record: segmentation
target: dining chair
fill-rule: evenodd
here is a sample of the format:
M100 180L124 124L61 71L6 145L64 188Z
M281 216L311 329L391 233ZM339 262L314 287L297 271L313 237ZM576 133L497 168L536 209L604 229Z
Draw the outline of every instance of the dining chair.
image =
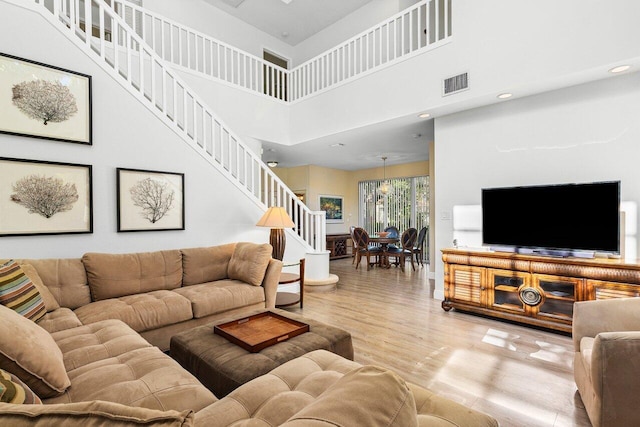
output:
M354 236L353 230L357 227L352 225L352 226L349 227L350 235L352 242L352 264L354 264L356 259L356 251L357 245Z
M415 256L415 261L421 265L424 265L423 259L425 242L426 236L429 228L425 227L421 228L418 234L416 245L413 248L413 253Z
M395 226L389 226L384 229L384 231L389 233L386 237L393 238L399 238L400 234L398 228ZM396 248L397 250L397 246L395 244L391 243L386 247L392 249Z
M369 270L371 266L371 257L372 255L376 257L380 254L380 248L378 247L369 245L369 235L366 230L360 227L356 227L353 231L354 240L356 244L356 263L355 268L358 269L362 256L366 256L367 260L367 270Z
M395 257L398 264L399 263L402 270L404 273L404 267L407 257L409 258L411 262L412 268L415 272L413 249L416 243L418 231L414 228L407 228L403 233L400 239L401 246L400 248L390 249L392 248L387 249L387 253L389 257Z

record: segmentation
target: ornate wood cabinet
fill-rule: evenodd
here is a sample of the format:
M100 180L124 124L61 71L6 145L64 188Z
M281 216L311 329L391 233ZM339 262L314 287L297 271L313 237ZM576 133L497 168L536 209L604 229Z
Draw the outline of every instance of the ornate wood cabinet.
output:
M346 233L347 234L326 234L326 249L330 251L330 259L336 259L350 257L352 256L352 240L350 234Z
M640 263L621 260L597 259L556 258L496 252L467 251L458 249L443 249L445 300L441 303L444 310L457 309L542 327L564 332L571 332L573 303L577 301L640 296Z

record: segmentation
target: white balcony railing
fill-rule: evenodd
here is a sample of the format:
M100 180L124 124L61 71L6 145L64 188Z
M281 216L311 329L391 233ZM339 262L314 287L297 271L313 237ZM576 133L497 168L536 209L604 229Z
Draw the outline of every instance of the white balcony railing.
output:
M115 9L134 31L163 59L175 65L280 101L291 102L301 100L330 88L446 43L452 35L451 18L451 0L423 0L333 48L290 70L285 69L148 10L126 0L112 0Z
M423 0L335 47L296 67L290 71L290 100L295 101L323 91L343 82L349 81L357 77L408 58L408 57L440 45L451 36L451 0Z
M156 53L156 49L146 44L135 29L130 27L109 4L102 0L35 0L27 5L24 0L3 0L24 7L32 8L40 13L54 25L58 25L65 34L173 130L187 143L251 199L265 210L269 206L284 206L296 225L294 234L312 251L325 251L326 222L324 211L312 212L296 196L213 112L199 96L193 92L168 64Z
M170 63L243 88L255 92L283 101L287 101L288 74L287 70L227 44L125 0L112 0L114 9L127 23L161 58Z

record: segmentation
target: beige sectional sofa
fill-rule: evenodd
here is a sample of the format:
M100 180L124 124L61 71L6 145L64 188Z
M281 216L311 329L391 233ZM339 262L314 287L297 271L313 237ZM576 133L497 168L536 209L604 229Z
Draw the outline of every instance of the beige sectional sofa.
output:
M170 337L181 331L231 315L239 315L260 308L273 308L282 262L271 258L271 245L240 242L211 247L124 254L88 253L79 259L22 259L18 263L32 266L46 288L50 290L55 300L47 309L47 314L38 324L51 332L111 319L120 319L152 344L163 350L168 350Z
M324 350L314 351L285 363L272 371L241 386L220 400L161 349L167 335L222 316L231 317L250 307L272 308L281 263L270 258L271 246L239 243L210 248L125 255L88 254L79 260L23 260L24 270L40 277L42 283L37 283L48 311L37 323L0 303L0 398L8 388L24 390L24 403L0 403L0 425L23 426L214 426L402 426L498 426L494 419L406 382L388 369L361 365ZM263 297L256 297L248 287L263 289ZM216 310L208 298L221 300ZM267 262L258 263L262 252L266 253Z

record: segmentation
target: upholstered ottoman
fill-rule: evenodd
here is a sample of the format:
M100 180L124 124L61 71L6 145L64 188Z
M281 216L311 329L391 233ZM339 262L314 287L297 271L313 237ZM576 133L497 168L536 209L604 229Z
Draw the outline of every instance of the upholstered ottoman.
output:
M226 323L235 319L222 319L213 324L201 326L178 334L171 338L170 347L170 355L197 378L219 398L223 397L241 385L268 372L286 362L315 350L324 349L353 361L353 349L350 332L310 319L281 310L272 309L272 311L289 318L309 324L310 331L264 349L257 353L252 353L218 335L214 334L213 329L214 324Z

